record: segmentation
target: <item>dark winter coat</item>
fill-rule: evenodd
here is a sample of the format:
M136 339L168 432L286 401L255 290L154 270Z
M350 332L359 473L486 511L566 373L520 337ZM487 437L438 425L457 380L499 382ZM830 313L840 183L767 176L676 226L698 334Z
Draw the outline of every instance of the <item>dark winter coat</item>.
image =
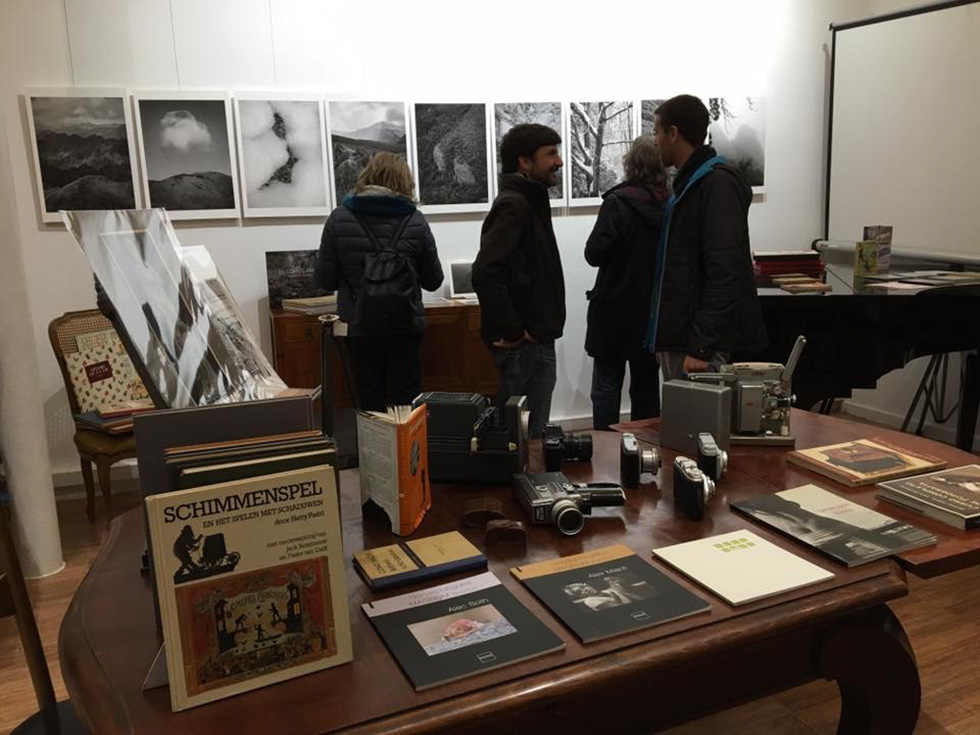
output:
M505 174L500 177L499 192L483 224L479 251L472 270L472 281L481 306L481 335L488 344L502 338L512 342L520 339L525 330L538 342L550 342L562 336L565 319L565 288L560 256L551 220L551 209L547 187L517 174Z
M592 357L608 359L627 359L641 349L649 315L651 295L654 281L666 190L655 191L649 187L626 182L606 192L594 227L585 247L585 259L590 265L599 268L594 287L586 294L589 300L585 349Z
M414 266L420 287L433 292L443 284L443 272L432 233L424 217L411 200L403 196L365 195L353 195L345 198L343 204L332 212L325 224L322 232L318 265L320 282L325 290L338 292L338 313L341 320L349 323L348 332L349 336L373 336L360 328L355 319L355 301L360 288L367 254L375 251L375 247L354 213L357 212L371 229L382 246L386 246L405 215L410 218L395 247L398 251L406 254ZM411 305L415 314L411 333L421 333L424 329L424 313L420 289L416 288Z
M767 337L753 275L747 216L753 192L739 172L725 164L720 164L693 185L676 204L670 216L656 343L656 350L680 352L705 360L714 352L751 354L765 348ZM673 185L675 195L679 196L694 172L716 152L709 146L701 146L695 150L676 176Z

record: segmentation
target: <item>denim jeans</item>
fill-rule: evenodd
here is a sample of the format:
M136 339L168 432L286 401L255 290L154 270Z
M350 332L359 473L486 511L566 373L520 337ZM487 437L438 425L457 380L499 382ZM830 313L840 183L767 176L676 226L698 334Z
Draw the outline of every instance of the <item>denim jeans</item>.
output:
M549 422L552 395L557 379L556 357L554 343L542 344L523 340L515 349L491 347L493 358L500 375L496 404L501 413L509 397L522 395L526 396L529 410L529 432L531 438L540 438L545 425Z
M682 368L686 354L682 352L658 352L657 357L663 372L663 378L664 382L675 379L682 379L684 375ZM727 353L717 352L710 354L708 372L718 372L721 366L728 362L729 356Z
M659 381L659 370L657 360L653 354L640 350L628 358L595 358L593 368L591 393L593 420L593 428L597 430L608 430L610 425L619 423L621 395L627 361L629 365L631 382L630 389L631 410L629 418L633 421L660 416Z

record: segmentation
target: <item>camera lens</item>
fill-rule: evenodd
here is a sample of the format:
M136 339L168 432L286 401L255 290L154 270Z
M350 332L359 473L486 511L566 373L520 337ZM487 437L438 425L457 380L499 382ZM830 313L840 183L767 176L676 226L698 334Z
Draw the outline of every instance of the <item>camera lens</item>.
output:
M584 516L575 503L569 500L560 500L552 508L552 519L554 524L562 534L569 536L576 535L584 526L585 520Z
M565 435L565 459L569 460L590 461L593 454L593 444L591 435L585 432L576 434L572 433Z

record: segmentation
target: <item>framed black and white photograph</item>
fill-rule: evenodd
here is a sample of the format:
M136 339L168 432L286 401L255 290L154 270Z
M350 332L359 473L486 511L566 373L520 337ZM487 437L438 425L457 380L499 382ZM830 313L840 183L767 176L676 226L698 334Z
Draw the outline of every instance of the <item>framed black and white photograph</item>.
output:
M270 310L282 308L282 299L305 298L324 296L328 293L318 285L315 275L320 250L310 249L309 250L269 251L265 253L266 270Z
M601 204L602 193L622 182L624 178L623 158L635 136L635 103L631 101L608 101L604 102L573 102L569 103L568 124L571 154L570 171L570 206L593 206Z
M407 106L405 102L381 102L342 100L326 101L329 142L329 156L336 206L340 205L344 197L353 191L355 183L370 159L378 152L388 152L400 155L408 161L409 143L409 134Z
M502 166L499 151L504 135L517 124L536 123L548 126L557 131L563 140L559 148L565 165L559 174L558 184L549 189L549 197L553 208L566 206L567 176L568 172L567 137L564 124L565 120L561 102L509 102L493 104L493 112L492 159L494 163L493 192L497 193L498 178L502 171Z
M143 198L149 208L165 208L173 220L230 218L239 216L239 200L231 122L231 104L228 95L221 93L147 92L134 95L134 103L141 161Z
M450 289L450 297L456 299L476 299L477 295L473 287L472 278L473 260L465 261L453 261L449 263Z
M326 169L327 165L325 127L320 97L283 96L236 94L234 102L242 194L243 213L247 217L321 216L328 214L330 201Z
M765 97L711 97L706 100L709 111L708 143L713 146L718 154L725 157L732 166L741 172L757 194L765 191L765 148L766 130Z
M138 206L133 126L125 95L121 90L30 90L25 95L27 118L37 185L38 204L41 220L46 223L61 223L60 210L132 209Z
M423 211L427 213L477 212L490 210L490 137L487 105L482 103L466 104L416 104L412 107L414 138L414 171L417 183L417 192Z
M639 102L640 114L639 135L654 135L654 122L655 112L659 106L665 102L667 98L658 98L654 99L644 99Z

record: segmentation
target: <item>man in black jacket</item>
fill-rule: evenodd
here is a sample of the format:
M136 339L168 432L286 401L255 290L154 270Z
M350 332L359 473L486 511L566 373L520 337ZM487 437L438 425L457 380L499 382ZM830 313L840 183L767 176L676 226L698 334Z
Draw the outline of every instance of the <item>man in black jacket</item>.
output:
M500 149L502 174L499 180L499 192L482 226L480 250L472 268L473 284L481 305L481 335L491 350L500 375L497 403L500 409L511 395L526 395L530 412L530 434L539 438L550 416L551 398L557 376L554 341L562 335L565 319L565 293L562 266L552 223L548 188L557 184L559 171L563 164L559 153L560 135L552 129L539 124L522 124L514 127L504 136Z
M680 95L664 102L655 112L654 131L664 164L677 170L662 232L660 264L655 284L645 344L650 351L656 350L665 381L685 373L707 371L727 361L733 351L754 352L766 347L766 334L753 276L747 216L753 192L739 172L730 166L709 145L704 145L709 119L708 110L696 96Z

